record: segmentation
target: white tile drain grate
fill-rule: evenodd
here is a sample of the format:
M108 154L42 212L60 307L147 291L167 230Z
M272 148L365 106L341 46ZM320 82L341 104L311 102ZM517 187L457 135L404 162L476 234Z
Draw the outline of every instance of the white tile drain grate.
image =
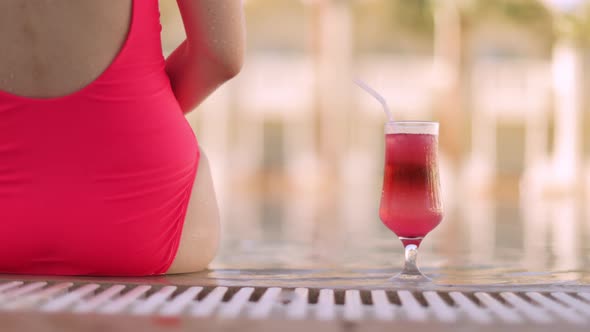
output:
M296 320L397 321L427 322L440 324L466 322L483 325L500 323L513 324L531 323L538 324L570 323L580 325L590 323L590 293L553 292L549 293L533 292L458 292L366 290L341 290L306 288L201 287L191 287L148 285L127 285L119 284L101 285L92 283L50 282L31 282L14 281L0 283L0 312L14 312L18 311L74 314L93 313L104 315L125 314L139 316L154 315L230 319L248 319L252 320L279 319Z

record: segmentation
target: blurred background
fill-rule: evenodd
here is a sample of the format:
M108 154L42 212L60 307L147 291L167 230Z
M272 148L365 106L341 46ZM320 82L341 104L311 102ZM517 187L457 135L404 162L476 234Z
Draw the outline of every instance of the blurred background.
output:
M211 162L223 220L223 248L213 267L401 267L402 246L380 222L378 212L383 169L385 116L379 104L351 82L360 77L384 95L397 119L440 121L440 164L446 214L443 223L424 241L420 264L426 268L495 267L531 271L551 271L559 278L587 278L590 258L590 115L590 0L244 0L249 44L242 74L220 89L187 117ZM169 54L185 37L175 0L161 0L164 51Z

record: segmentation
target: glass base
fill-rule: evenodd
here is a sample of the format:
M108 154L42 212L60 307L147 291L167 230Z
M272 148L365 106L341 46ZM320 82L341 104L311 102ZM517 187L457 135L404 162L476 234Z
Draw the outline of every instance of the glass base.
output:
M408 273L404 271L403 271L388 279L388 281L398 283L408 283L415 284L428 283L432 283L432 279L423 274L419 271L417 272L419 273Z
M416 262L418 251L418 247L423 238L422 237L416 238L400 238L404 244L405 254L405 261L403 270L400 273L389 279L389 282L404 285L432 284L432 279L424 275L419 269Z
M392 277L379 282L375 286L386 289L422 289L420 290L430 289L436 286L434 280L425 275L421 273L417 274L409 274L402 271Z

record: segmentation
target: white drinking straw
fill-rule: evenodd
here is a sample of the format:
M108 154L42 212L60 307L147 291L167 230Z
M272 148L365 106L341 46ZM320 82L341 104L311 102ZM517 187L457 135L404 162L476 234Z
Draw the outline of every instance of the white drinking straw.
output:
M388 118L389 122L394 122L393 117L385 99L377 92L360 79L354 79L354 83L356 84L379 101L383 108Z

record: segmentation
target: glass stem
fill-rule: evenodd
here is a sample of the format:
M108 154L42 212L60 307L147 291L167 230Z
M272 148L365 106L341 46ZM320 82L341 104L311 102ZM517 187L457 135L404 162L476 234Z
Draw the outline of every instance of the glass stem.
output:
M410 244L405 247L405 262L402 274L409 275L423 275L420 271L417 266L417 262L418 248L415 244Z

